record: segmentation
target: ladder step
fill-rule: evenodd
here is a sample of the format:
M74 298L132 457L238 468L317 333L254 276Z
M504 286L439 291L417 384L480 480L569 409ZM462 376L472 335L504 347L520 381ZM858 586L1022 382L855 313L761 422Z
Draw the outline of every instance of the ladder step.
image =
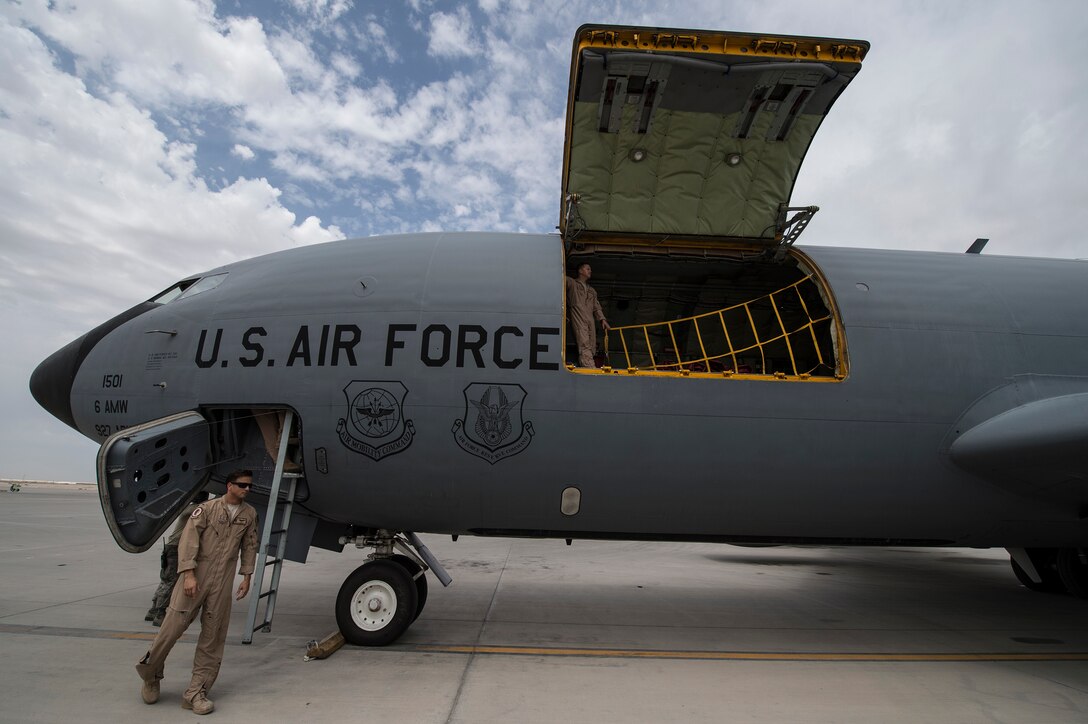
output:
M276 498L276 503L277 507L283 507L294 502L285 486L279 488ZM257 492L270 497L271 490L271 486L265 486L263 485L259 488L254 488ZM284 478L302 478L303 476L299 474L288 474L284 473Z
M263 598L267 597L276 593L278 589L272 589L261 594L257 597L259 598Z
M280 558L274 558L265 561L264 566L266 567L270 565L274 565L280 563L282 563L284 559Z
M285 533L289 530L285 528L282 529L280 529L271 531L270 535L280 535Z

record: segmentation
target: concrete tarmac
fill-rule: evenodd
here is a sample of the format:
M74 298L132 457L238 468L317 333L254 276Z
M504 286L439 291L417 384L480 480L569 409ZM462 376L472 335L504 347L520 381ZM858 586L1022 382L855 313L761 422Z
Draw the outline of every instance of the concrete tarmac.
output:
M1002 550L885 548L742 548L720 545L522 540L424 537L455 580L446 590L432 577L427 607L401 641L380 650L346 646L326 660L304 662L306 643L335 631L334 600L344 578L363 561L363 551L311 551L310 563L285 565L273 630L241 645L247 605L236 603L222 672L211 697L218 707L211 717L230 722L368 721L456 723L497 722L923 722L1088 722L1088 601L1027 591L1016 583ZM142 620L158 580L158 550L135 556L118 549L107 530L94 489L29 484L0 500L0 722L189 721L195 716L178 705L189 676L197 623L169 658L159 704L143 705L134 666L156 630Z

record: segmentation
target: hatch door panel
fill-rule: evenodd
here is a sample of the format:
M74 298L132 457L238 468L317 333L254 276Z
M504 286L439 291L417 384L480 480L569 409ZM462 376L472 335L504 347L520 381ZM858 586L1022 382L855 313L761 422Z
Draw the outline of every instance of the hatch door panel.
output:
M126 551L137 553L147 550L159 539L181 511L205 485L210 474L211 444L208 422L198 412L185 412L119 431L106 440L98 453L98 489L105 518L118 545Z
M818 127L838 95L856 74L868 47L867 42L656 29L583 26L575 39L568 110L561 229L568 238L583 234L597 242L631 243L643 234L651 240L677 236L768 245L779 244L786 230L786 212L799 167Z

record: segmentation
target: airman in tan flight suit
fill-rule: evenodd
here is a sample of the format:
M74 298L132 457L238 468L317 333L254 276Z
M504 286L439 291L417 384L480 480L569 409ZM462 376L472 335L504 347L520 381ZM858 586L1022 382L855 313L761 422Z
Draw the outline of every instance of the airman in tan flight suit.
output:
M604 331L610 328L598 300L596 292L588 283L591 275L591 267L587 262L578 266L578 279L566 278L567 313L575 335L579 356L579 366L591 368L596 367L593 357L596 349L596 335L594 318L599 320Z
M159 682L163 677L164 663L173 646L200 612L201 630L197 643L190 685L183 696L182 707L201 715L214 711L214 704L207 697L220 670L231 609L231 590L240 554L242 581L237 590L236 599L240 600L248 594L257 551L256 511L244 501L252 484L252 472L236 470L227 476L226 494L195 508L180 538L178 571L182 575L174 588L165 618L151 647L135 668L143 681L141 694L145 703L152 704L159 699Z

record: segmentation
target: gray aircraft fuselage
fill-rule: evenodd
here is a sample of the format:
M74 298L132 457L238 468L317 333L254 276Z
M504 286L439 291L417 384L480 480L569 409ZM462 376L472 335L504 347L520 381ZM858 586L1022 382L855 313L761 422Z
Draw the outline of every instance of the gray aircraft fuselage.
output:
M31 385L42 404L90 438L101 440L116 430L190 409L288 407L299 415L308 494L303 508L324 525L437 533L727 541L949 544L1004 547L1088 546L1086 465L1079 447L1088 424L1088 263L1081 261L804 246L799 256L822 273L842 324L845 377L837 381L588 373L565 367L564 245L558 236L452 232L349 240L284 251L228 265L219 286L188 298L138 307L71 345L39 368ZM1023 469L1000 461L1001 431L980 434L981 427L1036 411L1058 435L1058 465L1046 465L1048 441L1012 439L1030 453ZM563 512L564 490L581 494L576 514ZM960 455L953 446L973 429L978 442ZM488 431L481 404L506 428Z
M577 30L572 47L558 235L487 233L422 234L343 241L278 252L189 277L60 349L35 369L30 388L43 408L101 444L97 480L106 521L122 549L144 552L201 488L216 491L232 471L251 469L265 513L248 631L269 630L282 560L305 561L309 547L374 549L342 585L334 606L341 635L355 645L387 645L408 629L427 603L427 569L446 586L452 579L416 533L810 544L1003 546L1009 549L1014 575L1027 588L1088 596L1088 262L981 255L983 239L961 254L793 246L819 208L790 206L793 184L814 135L870 51L867 40L587 24ZM257 622L258 600L267 596L265 619ZM267 592L260 572L273 565Z

